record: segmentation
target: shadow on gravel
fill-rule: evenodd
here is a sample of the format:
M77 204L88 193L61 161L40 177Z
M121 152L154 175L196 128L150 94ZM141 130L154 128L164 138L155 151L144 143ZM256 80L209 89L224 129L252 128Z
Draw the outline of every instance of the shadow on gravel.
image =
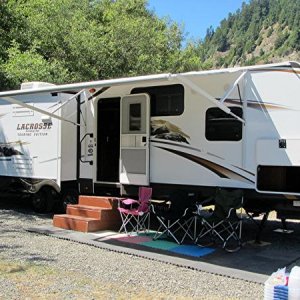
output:
M223 253L219 251L214 254L216 255L209 255L203 259L207 262L226 267L262 274L268 275L280 268L286 267L288 268L295 262L300 259L300 223L291 222L287 222L288 229L294 231L290 233L286 233L274 231L282 228L281 221L268 221L266 226L262 233L260 243L255 242L256 232L256 228L252 222L245 222L243 226L243 240L244 244L241 250L235 253Z
M18 216L19 219L34 220L35 220L37 216L38 218L43 219L51 219L53 218L53 214L39 214L33 211L31 204L28 198L29 197L24 197L17 195L0 195L0 204L1 222L5 222L5 218L7 220L11 218L14 218L13 213L14 212L20 213ZM4 218L3 214L5 214Z
M34 263L41 262L54 262L58 260L54 259L53 259L46 257L35 255L30 255L26 260L30 262L36 262Z
M0 250L3 251L12 249L23 248L21 246L13 245L14 246L10 245L0 245Z
M26 233L26 227L30 224L32 226L47 222L48 219L50 225L54 214L39 214L33 211L30 203L28 199L16 196L6 196L0 195L0 252L4 254L7 253L11 257L12 251L16 253L16 257L18 256L23 258L30 263L36 262L35 263L49 262L56 261L56 259L49 258L49 256L43 256L33 251L29 251L26 249L26 245L22 245L19 240L20 234ZM11 242L11 244L7 244Z
M20 197L4 197L0 194L0 245L1 243L1 236L7 235L14 239L14 233L26 230L55 236L61 238L79 242L102 248L106 248L115 251L147 257L189 267L208 271L213 273L230 275L232 273L244 272L237 277L252 280L247 274L254 274L264 276L268 276L279 268L287 267L289 269L295 262L299 262L300 258L300 223L294 222L287 222L288 229L294 231L291 233L280 233L273 230L283 227L280 221L273 220L269 220L261 235L261 244L254 243L257 231L257 227L253 222L246 220L243 225L243 237L244 245L241 250L235 253L227 253L218 246L214 247L214 251L200 257L194 257L186 255L172 253L167 251L144 246L133 243L125 243L112 238L104 241L99 241L97 235L61 230L50 225L40 229L42 222L51 224L52 214L43 215L35 213L32 209L28 200ZM18 250L17 242L13 247L19 251L25 251L21 255L30 261L51 261L52 259L48 257L42 257L36 253L26 253L26 247ZM18 221L29 223L32 229L22 227L19 222L13 226L5 226L6 222L9 224L14 222L17 214ZM0 251L5 251L5 249L9 249L9 245L1 245ZM263 281L260 276L258 280ZM180 258L180 262L176 261Z
M128 238L119 238L119 233L108 231L109 232L84 233L61 229L50 226L44 226L27 229L36 233L51 235L56 237L90 245L96 247L113 251L130 254L177 265L209 272L261 283L265 282L269 275L278 269L285 267L289 270L294 263L300 260L300 223L292 222L287 222L288 229L293 230L293 233L280 233L273 230L283 227L280 221L268 221L261 235L261 243L254 243L257 231L256 225L252 222L248 220L244 222L243 231L243 240L244 244L240 251L233 253L226 252L219 246L213 246L214 251L207 251L206 254L200 257L195 257L172 252L165 244L159 249L147 246L147 242L138 243ZM187 243L186 248L192 248Z
M293 230L291 233L280 233L273 230L282 228L281 221L268 221L266 226L262 233L260 243L255 242L257 230L256 225L250 221L246 221L243 225L243 247L238 251L233 253L229 253L223 250L220 245L210 246L215 251L207 251L207 254L196 257L185 255L175 254L165 249L156 249L144 246L148 243L139 244L135 242L130 243L130 237L125 242L120 239L108 239L104 241L106 243L148 252L163 254L173 257L178 257L187 259L195 263L198 262L208 263L218 268L219 267L231 269L232 271L239 270L264 275L268 275L280 268L287 267L287 268L300 259L300 223L291 222L287 222L288 229Z
M19 211L23 211L21 210L27 211L31 210L30 203L29 199L25 197L18 195L0 195L0 209L5 210L15 209Z

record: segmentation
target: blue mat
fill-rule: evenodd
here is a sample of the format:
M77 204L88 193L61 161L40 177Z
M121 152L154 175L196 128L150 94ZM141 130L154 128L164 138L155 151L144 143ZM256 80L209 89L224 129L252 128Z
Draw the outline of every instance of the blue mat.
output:
M201 257L212 253L216 250L215 249L206 247L202 247L194 245L181 245L169 250L172 252L189 256L197 257Z
M173 253L179 254L187 256L197 257L201 257L212 253L216 250L215 249L206 247L202 247L195 245L178 245L177 243L169 241L163 240L152 240L144 242L138 244L140 245L161 250L169 251ZM130 243L130 240L127 240L128 243Z

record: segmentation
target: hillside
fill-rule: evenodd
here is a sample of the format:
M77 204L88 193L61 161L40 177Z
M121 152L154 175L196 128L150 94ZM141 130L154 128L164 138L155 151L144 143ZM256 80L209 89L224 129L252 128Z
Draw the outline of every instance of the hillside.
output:
M242 8L235 13L229 14L227 18L221 21L220 25L215 31L211 28L208 29L204 40L198 44L198 50L202 55L201 59L206 68L213 67L223 67L239 65L251 65L261 63L277 62L287 60L300 60L300 0L253 0L248 4L243 3Z

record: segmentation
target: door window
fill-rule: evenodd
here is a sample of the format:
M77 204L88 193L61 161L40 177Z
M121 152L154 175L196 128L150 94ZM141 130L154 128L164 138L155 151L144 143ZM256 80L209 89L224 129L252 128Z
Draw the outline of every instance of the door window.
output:
M141 129L141 104L139 103L133 103L135 104L130 104L129 113L129 130L132 131L140 131Z

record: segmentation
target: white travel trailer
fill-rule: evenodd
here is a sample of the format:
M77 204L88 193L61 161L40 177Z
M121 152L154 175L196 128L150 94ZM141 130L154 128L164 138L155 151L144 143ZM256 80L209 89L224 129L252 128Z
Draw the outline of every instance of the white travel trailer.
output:
M86 194L120 193L132 195L141 184L153 186L154 197L172 197L172 192L184 191L185 195L194 196L199 200L210 193L217 187L244 189L247 206L263 211L273 209L288 217L297 215L300 200L300 65L296 62L177 74L166 74L107 80L57 86L43 83L29 83L22 85L21 90L0 92L0 186L2 190L19 189L33 194L33 202L38 210L50 210L54 203L51 199L61 199L65 202L71 201L77 193Z

